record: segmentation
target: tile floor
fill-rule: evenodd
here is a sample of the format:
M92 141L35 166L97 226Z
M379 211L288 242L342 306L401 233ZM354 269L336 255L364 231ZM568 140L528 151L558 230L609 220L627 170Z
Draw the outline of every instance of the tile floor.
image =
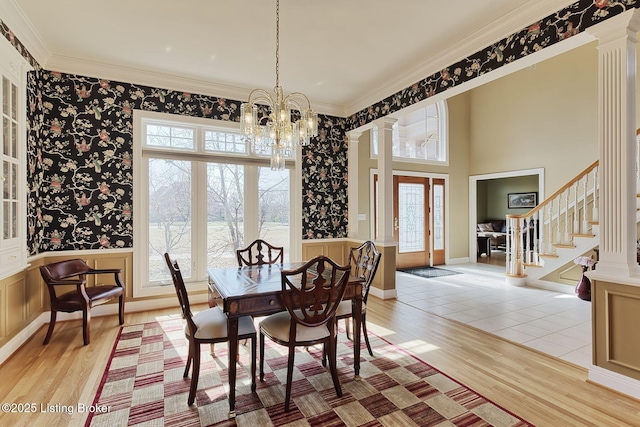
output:
M580 366L587 367L591 366L591 304L578 298L573 294L565 294L541 289L511 286L505 283L504 267L478 263L443 266L443 268L464 273L427 279L397 271L397 287L398 301L445 318L455 320L520 344L557 357Z

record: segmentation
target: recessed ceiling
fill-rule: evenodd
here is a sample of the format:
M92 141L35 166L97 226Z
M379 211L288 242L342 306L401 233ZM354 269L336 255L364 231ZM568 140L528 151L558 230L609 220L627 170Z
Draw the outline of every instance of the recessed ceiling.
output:
M11 2L27 25L22 28L14 28L8 17L0 16L29 49L28 38L38 40L46 53L45 58L36 57L46 69L114 79L115 70L138 75L136 83L145 83L152 76L174 82L170 88L184 90L179 82L211 86L210 94L243 99L251 88L272 89L275 83L275 0L153 0L149 1L107 0L2 0ZM449 63L441 63L449 52L460 52L459 59L480 49L571 3L565 0L453 0L449 1L421 0L280 0L280 82L285 92L301 91L322 107L316 108L347 114L406 87ZM27 38L27 30L36 35Z

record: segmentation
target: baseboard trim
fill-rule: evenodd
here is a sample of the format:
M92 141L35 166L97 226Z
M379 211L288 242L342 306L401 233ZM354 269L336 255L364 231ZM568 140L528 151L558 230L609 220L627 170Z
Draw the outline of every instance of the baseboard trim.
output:
M19 333L0 348L0 366L10 357L25 343L47 322L50 317L50 312L41 313L41 314L24 328Z
M397 290L395 289L388 290L384 290L371 286L369 291L370 295L372 295L383 300L392 299L398 298L397 297Z
M7 360L21 347L44 325L48 324L50 317L50 311L42 313L24 328L19 333L0 348L0 366ZM158 299L126 302L125 313L129 313L174 307L178 309L179 306L176 298L164 298ZM106 304L100 306L94 307L91 312L91 317L97 317L111 315L117 315L118 311L118 304ZM81 312L69 313L64 313L60 312L57 317L57 321L63 321L81 319L82 315ZM208 295L204 293L191 295L189 297L191 304L199 304L208 302Z
M553 291L560 293L569 294L575 294L574 287L572 286L556 282L546 280L534 279L530 279L526 278L526 286L529 287L543 289Z
M588 377L588 381L636 399L640 399L640 381L631 378L614 372L594 365L589 368Z

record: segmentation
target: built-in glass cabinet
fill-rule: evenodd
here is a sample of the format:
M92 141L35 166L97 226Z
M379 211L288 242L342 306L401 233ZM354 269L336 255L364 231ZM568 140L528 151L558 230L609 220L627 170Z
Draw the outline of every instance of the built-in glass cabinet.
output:
M26 197L26 173L25 164L26 130L26 109L25 105L26 91L26 73L28 69L28 63L10 44L7 40L2 38L0 42L0 115L2 123L2 130L0 137L0 279L21 270L26 265L26 241L25 237Z

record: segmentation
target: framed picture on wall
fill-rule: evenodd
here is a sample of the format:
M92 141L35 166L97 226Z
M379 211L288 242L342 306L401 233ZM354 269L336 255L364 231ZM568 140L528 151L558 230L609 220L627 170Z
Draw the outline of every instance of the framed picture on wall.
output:
M508 209L525 208L533 208L537 206L537 200L538 192L529 192L525 193L508 193Z

